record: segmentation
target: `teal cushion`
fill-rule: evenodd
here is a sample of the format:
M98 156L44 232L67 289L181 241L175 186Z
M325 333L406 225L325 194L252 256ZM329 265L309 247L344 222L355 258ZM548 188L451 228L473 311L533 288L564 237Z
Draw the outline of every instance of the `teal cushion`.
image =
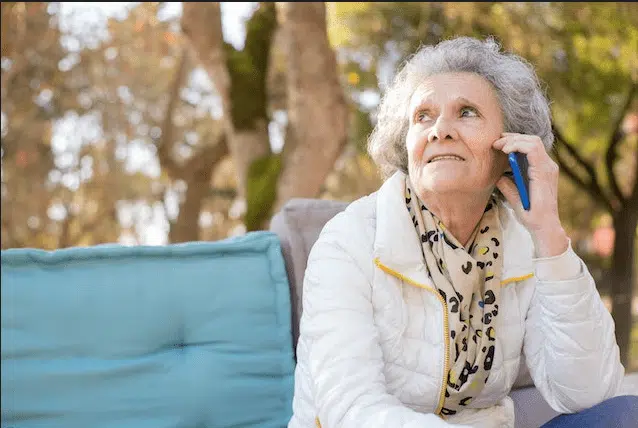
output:
M292 413L294 360L292 350L289 288L279 242L272 232L255 232L240 237L209 243L200 242L157 247L102 246L66 249L49 252L32 249L17 249L2 251L1 290L1 401L2 427L127 428L158 428L285 427Z

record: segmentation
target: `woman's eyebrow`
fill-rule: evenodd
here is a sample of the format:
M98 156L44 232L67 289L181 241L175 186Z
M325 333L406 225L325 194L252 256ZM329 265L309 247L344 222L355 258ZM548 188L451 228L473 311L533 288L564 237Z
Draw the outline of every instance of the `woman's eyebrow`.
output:
M415 120L417 115L420 114L425 113L423 114L430 115L435 114L436 110L428 106L427 107L425 103L418 103L420 104L415 104L413 108L408 111L408 120L411 122Z
M414 102L410 107L408 114L411 116L417 112L422 112L420 111L429 112L436 111L437 107L431 104L432 101L430 97L425 96ZM453 101L456 104L468 106L475 108L477 110L482 110L479 104L468 99L466 97L459 96L453 99Z
M476 103L471 101L464 97L458 97L454 100L460 104L464 104L478 109L481 107Z
M427 97L423 97L413 102L410 106L410 111L411 113L415 113L417 111L430 111L434 109L434 108L431 103L432 103L431 99Z

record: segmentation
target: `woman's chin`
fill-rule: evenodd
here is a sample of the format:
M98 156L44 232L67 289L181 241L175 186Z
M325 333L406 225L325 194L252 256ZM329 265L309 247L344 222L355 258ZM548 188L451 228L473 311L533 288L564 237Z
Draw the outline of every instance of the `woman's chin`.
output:
M426 191L437 194L452 194L457 193L466 192L471 189L467 189L465 186L460 186L454 183L436 183L435 185L427 186L425 187Z
M466 181L466 177L459 176L459 174L442 173L440 174L436 174L425 176L422 182L423 188L429 191L437 193L445 193L466 191L470 190Z

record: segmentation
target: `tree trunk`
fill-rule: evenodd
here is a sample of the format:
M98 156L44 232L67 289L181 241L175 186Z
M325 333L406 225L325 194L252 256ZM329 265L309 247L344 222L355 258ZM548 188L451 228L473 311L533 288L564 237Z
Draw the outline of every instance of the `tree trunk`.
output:
M202 206L211 192L211 180L216 166L229 152L226 138L222 138L213 145L207 146L190 159L184 168L185 173L183 177L187 187L184 200L180 206L177 219L171 224L169 232L169 243L198 241L200 232L199 221Z
M235 131L231 138L231 153L238 185L238 194L241 198L246 200L246 204L250 204L248 193L249 170L252 164L259 159L270 154L268 129L266 124L262 123L258 128L259 129Z
M188 183L183 203L179 206L179 213L175 222L170 226L169 235L169 243L177 243L190 242L199 240L199 219L202 205L205 198L209 193L210 183L210 177L205 176L210 174L205 174Z
M613 216L613 224L615 232L613 256L609 273L611 284L611 293L613 301L612 314L615 324L616 339L619 347L623 365L627 366L630 348L630 339L632 323L632 305L634 269L635 258L634 253L638 215L638 208L627 203L624 208Z
M252 163L262 157L270 154L270 150L266 112L265 76L261 76L259 71L267 68L267 61L257 55L267 55L272 30L269 26L268 6L261 6L247 26L252 24L256 31L247 31L246 50L237 52L232 46L225 44L223 39L220 2L198 3L184 1L181 24L184 32L188 38L194 51L209 75L221 100L225 128L237 180L239 197L245 200L249 170ZM250 48L256 44L255 52L250 52Z
M555 125L553 131L558 145L566 151L578 165L586 171L588 179L584 181L567 162L559 150L555 151L556 159L561 169L576 185L589 194L593 201L612 215L615 234L611 267L608 274L611 285L612 309L611 313L614 320L616 337L622 363L626 366L629 357L632 322L632 310L633 280L635 272L635 259L634 254L636 234L636 227L638 220L638 146L635 153L636 157L633 189L625 196L619 186L614 170L618 157L618 146L624 138L627 131L623 129L623 125L631 108L634 96L638 91L638 85L631 83L625 103L615 121L605 155L605 163L610 192L604 192L597 175L594 163L587 161L576 149L574 144L568 142Z
M283 13L284 52L287 59L286 82L288 114L288 126L283 156L271 154L267 129L270 101L267 86L271 50L277 27L277 18L274 3L262 2L246 24L246 43L242 52L223 42L221 27L221 14L219 3L204 3L200 4L185 2L182 18L182 27L219 92L222 100L230 151L235 166L239 193L246 201L245 223L248 231L260 229L266 225L274 209L278 209L291 197L316 197L347 140L348 111L343 91L339 81L336 59L328 41L324 3L279 3Z
M287 61L287 72L288 126L284 151L283 168L279 182L274 210L278 210L289 199L295 197L317 197L336 160L346 144L347 138L348 111L343 90L340 84L335 55L329 43L326 26L325 2L281 3L284 20L283 24L285 33Z

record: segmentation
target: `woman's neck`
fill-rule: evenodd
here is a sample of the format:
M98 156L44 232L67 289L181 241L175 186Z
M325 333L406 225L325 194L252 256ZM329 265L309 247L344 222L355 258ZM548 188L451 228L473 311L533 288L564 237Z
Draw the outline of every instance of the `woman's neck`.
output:
M428 209L431 212L440 220L448 231L465 247L467 246L475 229L479 223L483 215L491 194L481 194L463 195L457 194L453 195L443 195L431 193L427 193L421 196L422 201Z

